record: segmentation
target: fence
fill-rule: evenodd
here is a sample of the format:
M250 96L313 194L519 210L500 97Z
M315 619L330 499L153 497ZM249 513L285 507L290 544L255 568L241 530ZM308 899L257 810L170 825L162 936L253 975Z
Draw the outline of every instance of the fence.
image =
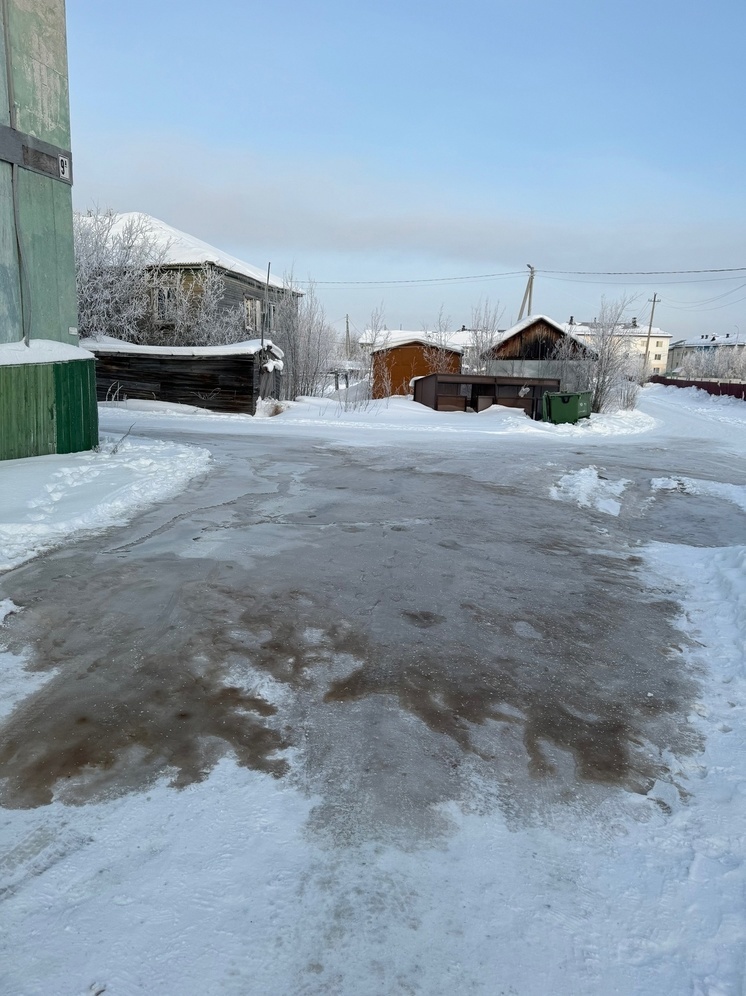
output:
M741 381L723 380L693 380L655 375L649 378L650 382L682 388L693 387L703 390L712 395L721 396L730 396L746 401L746 383Z

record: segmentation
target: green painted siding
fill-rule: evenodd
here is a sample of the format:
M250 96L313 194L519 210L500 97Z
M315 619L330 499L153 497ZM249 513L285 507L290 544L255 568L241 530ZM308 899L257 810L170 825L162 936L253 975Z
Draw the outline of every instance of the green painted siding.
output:
M10 47L12 55L13 79L17 108L17 129L68 150L70 146L70 130L65 9L64 0L8 0Z
M54 374L56 409L56 451L61 454L91 449L98 444L98 417L96 397L95 361L76 361L65 363L54 364Z
M54 179L21 169L18 176L20 206L21 236L26 264L31 338L51 339L76 344L78 340L69 334L69 329L77 325L77 306L75 292L75 270L72 227L71 188Z
M59 363L0 366L0 459L14 459L56 453L68 453L91 449L98 445L98 419L95 392L95 361L82 360Z
M4 25L3 20L0 16L0 124L10 126L10 119L9 104L7 84L7 68L5 54L5 46Z
M17 342L23 337L21 325L19 271L14 231L11 178L12 166L8 163L0 161L0 344L8 342ZM68 341L74 341L70 336Z
M54 453L56 448L55 405L55 390L53 364L29 364L24 366L0 366L0 459L12 459Z

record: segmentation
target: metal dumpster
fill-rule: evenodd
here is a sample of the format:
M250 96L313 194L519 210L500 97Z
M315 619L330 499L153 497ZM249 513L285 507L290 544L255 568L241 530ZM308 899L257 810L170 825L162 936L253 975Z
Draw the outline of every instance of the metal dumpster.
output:
M543 420L558 424L568 423L575 424L582 418L589 418L591 413L591 392L576 392L572 393L552 392L544 392L542 402Z

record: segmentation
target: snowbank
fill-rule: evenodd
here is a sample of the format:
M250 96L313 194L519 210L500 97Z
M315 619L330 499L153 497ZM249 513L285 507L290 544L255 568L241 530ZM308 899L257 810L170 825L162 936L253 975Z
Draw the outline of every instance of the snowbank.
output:
M211 456L206 449L174 443L128 438L120 442L104 437L101 451L6 461L0 462L0 572L9 570L30 559L70 540L127 522L135 513L151 504L168 499L183 489L192 478L206 471Z

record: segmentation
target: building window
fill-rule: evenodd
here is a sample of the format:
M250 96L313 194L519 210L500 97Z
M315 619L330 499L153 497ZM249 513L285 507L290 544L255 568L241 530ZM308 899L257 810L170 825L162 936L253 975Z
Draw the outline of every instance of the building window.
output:
M655 374L659 374L660 372L660 368L658 367L654 367L653 369L653 373Z
M164 287L159 287L156 291L154 305L155 303L155 316L158 321L166 323L173 321L175 317L176 303L176 293L174 288Z
M654 360L659 361L661 360L661 354L655 354L654 356Z
M661 348L662 346L662 341L656 341L655 346L656 344L656 348Z
M262 314L262 302L258 299L246 297L244 300L245 306L245 328L258 334L261 330Z

